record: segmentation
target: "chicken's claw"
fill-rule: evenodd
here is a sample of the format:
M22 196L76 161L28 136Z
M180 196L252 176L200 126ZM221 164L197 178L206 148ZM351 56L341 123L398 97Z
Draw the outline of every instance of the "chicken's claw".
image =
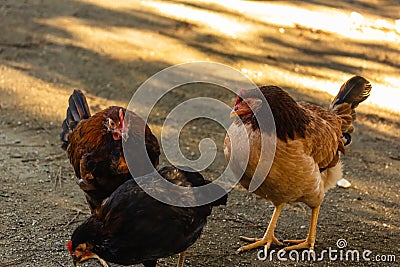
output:
M243 241L250 242L256 242L262 240L262 238L253 238L242 236L238 237ZM272 241L279 246L282 246L283 245L282 242L281 242L274 236L272 236L273 240Z
M314 242L306 239L301 239L303 240L284 240L284 242L286 242L291 243L296 245L294 245L283 248L283 250L288 251L292 250L296 250L305 249L314 250Z
M283 242L293 244L299 244L304 242L308 239L301 239L299 240L283 240Z
M261 240L263 238L252 238L243 236L239 236L240 240L248 242L256 242Z
M245 246L240 247L237 251L237 253L243 252L244 251L253 249L259 247L264 246L267 251L270 247L272 243L274 243L279 246L280 246L284 245L273 235L271 237L261 238L252 238L241 236L240 237L241 240L248 242L254 242L250 244Z

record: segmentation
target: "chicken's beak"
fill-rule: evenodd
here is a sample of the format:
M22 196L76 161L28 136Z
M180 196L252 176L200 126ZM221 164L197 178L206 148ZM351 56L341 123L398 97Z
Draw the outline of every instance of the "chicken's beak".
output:
M230 118L232 118L236 116L240 116L240 115L248 113L249 111L251 112L250 108L249 107L246 102L242 101L239 103L235 104L230 114Z
M261 105L262 105L262 101L261 99L251 98L246 98L246 100L244 101L239 102L241 103L236 104L230 114L230 116L231 118L245 114L249 114L253 113L258 110L259 110Z
M119 140L120 138L125 142L126 142L129 136L129 135L126 129L122 128L123 129L118 129L113 132L114 141L115 140Z
M236 111L233 109L230 113L230 118L233 118L238 115Z
M249 111L242 109L240 109L236 107L230 112L230 118L234 118L233 117L241 115L246 113Z
M121 133L121 138L122 138L124 142L126 142L129 136L128 132L124 130L122 130Z

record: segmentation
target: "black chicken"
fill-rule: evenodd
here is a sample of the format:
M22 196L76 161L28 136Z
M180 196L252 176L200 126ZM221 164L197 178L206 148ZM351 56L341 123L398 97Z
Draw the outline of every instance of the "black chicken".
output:
M106 261L124 265L141 264L147 267L152 267L156 266L157 259L183 252L198 239L214 206L225 205L227 201L227 194L209 204L195 207L178 207L165 204L148 195L134 180L128 180L115 191L101 206L95 213L76 229L67 245L75 265L91 258L98 258L103 266L108 266ZM160 175L173 184L188 187L197 187L211 183L204 179L202 175L197 172L185 171L168 165L158 171ZM152 183L155 173L143 176L143 180ZM186 192L183 198L195 198L193 194ZM215 185L220 191L219 185ZM183 260L179 261L183 266ZM168 192L173 196L173 192Z

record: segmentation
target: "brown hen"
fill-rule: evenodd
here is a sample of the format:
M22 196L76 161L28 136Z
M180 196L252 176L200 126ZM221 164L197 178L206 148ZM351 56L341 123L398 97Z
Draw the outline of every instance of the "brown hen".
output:
M127 180L131 178L124 156L122 148L122 140L133 146L137 146L140 140L145 140L146 151L131 149L135 152L129 156L138 161L143 161L143 164L135 164L135 166L141 166L142 170L135 170L135 174L142 175L153 171L159 162L160 149L157 139L152 133L150 129L144 121L134 113L117 106L112 106L91 116L86 99L82 92L75 89L69 100L69 106L67 110L66 118L62 125L63 131L61 134L62 148L66 150L70 162L74 169L76 176L79 180L79 186L85 193L86 198L92 212L101 205L102 201L109 196L116 188ZM151 168L144 163L148 156L152 164ZM123 118L129 113L129 121ZM144 133L145 137L138 136Z
M275 209L267 230L262 238L252 238L242 237L243 240L254 243L239 248L239 252L263 246L268 250L272 242L282 245L274 235L274 231L279 215L286 202L302 202L308 205L313 210L307 239L286 241L295 245L283 248L287 250L300 249L313 249L316 237L316 228L320 207L326 191L334 186L336 182L342 175L342 166L339 160L339 152L345 154L345 145L349 144L351 140L350 134L355 130L352 124L355 118L355 108L369 96L371 88L370 83L362 77L356 75L344 84L328 109L309 103L297 103L282 89L276 86L264 86L259 89L267 101L272 112L276 130L276 136L270 130L260 130L256 116L265 110L265 105L257 89L249 90L242 90L239 94L231 114L236 117L235 122L231 125L225 138L224 149L225 155L233 172L241 178L240 183L248 190L252 180L263 154L261 149L262 143L276 137L276 150L269 169L262 169L262 184L253 192L259 196L274 203ZM240 147L244 139L248 140L250 149L248 163L240 169L240 154L246 147ZM232 152L232 144L239 144L239 147ZM262 134L268 138L262 139Z

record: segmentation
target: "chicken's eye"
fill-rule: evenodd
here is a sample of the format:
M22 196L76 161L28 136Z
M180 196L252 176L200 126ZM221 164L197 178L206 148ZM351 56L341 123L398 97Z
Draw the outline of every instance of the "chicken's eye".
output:
M116 127L116 123L111 119L109 119L108 123L110 128L113 129L117 128Z

